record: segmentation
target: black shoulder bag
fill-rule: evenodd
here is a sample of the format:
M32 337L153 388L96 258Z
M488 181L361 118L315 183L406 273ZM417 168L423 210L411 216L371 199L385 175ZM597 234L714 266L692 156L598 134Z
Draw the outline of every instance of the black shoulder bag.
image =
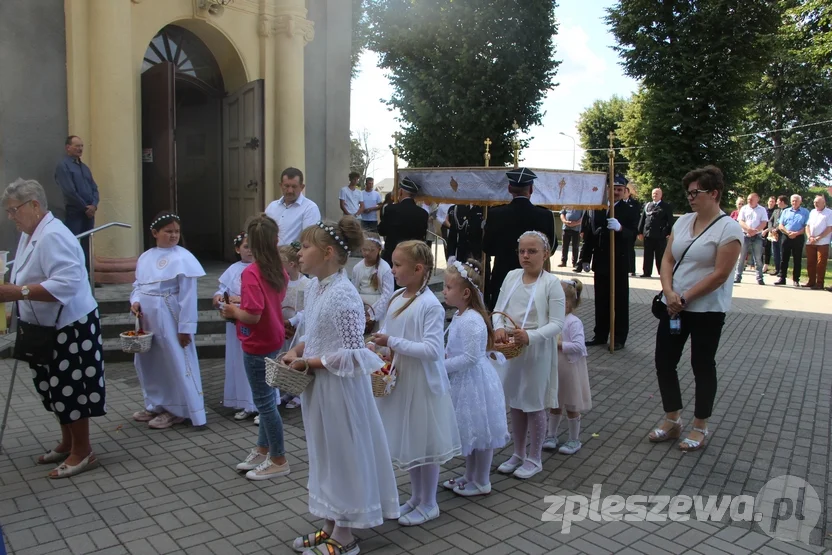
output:
M693 244L701 237L716 223L727 215L723 213L712 221L700 234L695 237L683 252L673 269L671 280L673 275L675 274L686 254ZM667 307L663 301L662 303L663 291L660 291L653 299L651 309L653 314L657 319L661 319L662 315L667 313Z
M19 318L19 308L16 302L17 326L13 355L14 359L34 365L46 366L52 361L58 332L57 323L64 306L60 306L54 326L43 326L38 323L34 324L28 323ZM32 311L37 322L37 317L32 306Z

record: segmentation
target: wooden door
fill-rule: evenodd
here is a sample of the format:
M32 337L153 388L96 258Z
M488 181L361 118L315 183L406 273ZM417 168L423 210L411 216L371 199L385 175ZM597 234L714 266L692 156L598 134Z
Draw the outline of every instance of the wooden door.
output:
M225 258L230 261L235 259L235 253L230 238L241 232L247 220L252 216L264 210L264 108L263 79L246 84L223 101L223 185L224 207L223 205Z
M142 159L143 215L145 239L145 249L155 245L149 230L149 226L156 214L164 210L177 210L175 136L175 67L173 63L164 62L155 65L141 74L142 114Z

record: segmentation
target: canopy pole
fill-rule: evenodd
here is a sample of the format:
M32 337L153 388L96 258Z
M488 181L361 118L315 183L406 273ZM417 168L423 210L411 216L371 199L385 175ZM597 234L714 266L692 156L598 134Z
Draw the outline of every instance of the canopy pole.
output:
M610 322L609 337L610 335L609 348L610 352L614 353L615 335L615 277L616 273L615 266L615 232L610 229L609 234L610 251L609 255L610 275L609 293L610 305ZM609 140L609 149L608 153L609 167L609 185L608 189L609 207L609 217L614 219L615 215L614 182L614 167L615 155L614 144L615 134L611 131L608 136Z

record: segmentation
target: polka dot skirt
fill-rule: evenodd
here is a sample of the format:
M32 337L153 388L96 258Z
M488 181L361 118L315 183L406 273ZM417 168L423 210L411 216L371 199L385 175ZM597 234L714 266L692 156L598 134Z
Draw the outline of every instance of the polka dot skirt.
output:
M101 333L98 308L77 321L59 330L53 353L53 359L49 366L30 365L36 390L40 395L46 410L54 412L62 425L70 424L82 418L106 415L105 402L105 385L103 367L103 339Z

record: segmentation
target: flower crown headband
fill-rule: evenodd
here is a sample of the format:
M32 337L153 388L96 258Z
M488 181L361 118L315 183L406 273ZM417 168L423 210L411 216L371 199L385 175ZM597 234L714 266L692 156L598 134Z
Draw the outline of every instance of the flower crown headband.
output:
M316 225L323 230L329 234L348 254L350 254L350 250L346 242L342 239L339 236L336 232L336 229L332 226L327 225L320 220Z
M299 241L294 241L290 243L289 246L296 251L298 251L300 250L302 245L301 244Z
M180 217L175 214L168 214L161 216L155 220L149 225L151 230L155 229L156 224L169 219L172 220L180 221Z
M244 242L247 237L247 233L244 231L238 235L234 238L233 243L235 247L239 247Z
M471 276L469 276L468 269L470 269L475 275L479 276L480 274L478 270L472 265L468 263L462 263L452 256L448 260L448 264L452 265L461 276L465 279L479 292L480 290L478 286Z
M551 251L548 239L544 234L538 231L527 231L522 234L518 239L518 243L525 237L531 235L535 236L541 239L547 252Z

